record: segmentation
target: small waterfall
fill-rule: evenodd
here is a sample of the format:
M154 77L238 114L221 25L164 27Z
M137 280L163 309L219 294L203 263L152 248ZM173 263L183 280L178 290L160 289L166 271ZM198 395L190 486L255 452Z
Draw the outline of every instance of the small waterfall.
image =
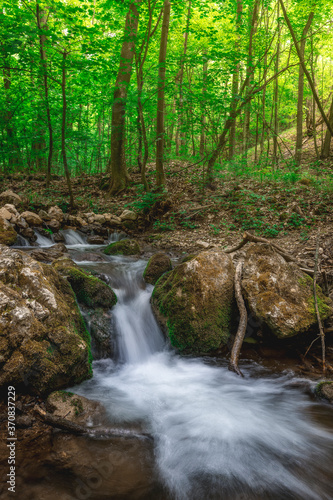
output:
M82 234L77 231L70 229L66 229L68 230L61 230L60 232L64 237L66 246L86 246L87 244L85 238Z
M36 242L39 247L49 247L53 245L54 244L53 237L53 236L50 232L50 238L48 238L42 235L36 230L34 231L37 238Z
M162 333L153 315L150 304L150 299L153 288L151 285L145 286L142 280L142 272L146 263L142 261L138 261L129 268L123 267L120 271L117 278L115 291L118 301L113 310L113 314L117 333L118 333L118 344L120 361L130 363L139 363L144 361L154 353L163 349L164 341Z
M17 239L14 245L12 246L17 247L25 247L30 246L30 244L28 240L22 236L18 234L17 237Z

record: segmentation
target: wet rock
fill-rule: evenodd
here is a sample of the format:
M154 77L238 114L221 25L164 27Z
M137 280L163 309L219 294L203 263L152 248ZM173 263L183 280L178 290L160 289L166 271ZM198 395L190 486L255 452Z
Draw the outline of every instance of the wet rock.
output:
M0 244L5 245L13 245L15 242L17 238L17 234L12 225L5 219L1 217L0 218Z
M43 221L42 220L38 215L34 213L29 211L26 211L21 214L21 218L22 216L28 224L28 225L33 227L37 226L41 226L43 225Z
M111 227L118 226L122 225L122 221L121 218L116 216L117 215L109 214L103 214L103 217L104 215L106 225L110 226Z
M141 252L139 245L136 240L130 239L125 239L114 243L112 243L105 248L103 252L107 255L123 255L127 256L134 255L139 255Z
M291 337L306 331L317 322L314 305L313 290L313 281L311 277L303 273L296 264L286 262L271 246L264 244L255 244L248 248L245 259L242 284L243 292L251 314L267 325L272 332L279 338ZM319 286L317 286L318 304L322 320L326 319L331 313L331 302L322 292Z
M80 425L86 426L99 425L105 420L105 409L101 403L90 400L82 396L66 391L55 391L48 396L46 403L46 407L47 411L55 416L60 417Z
M316 392L320 397L324 398L333 404L333 381L323 381L316 385Z
M117 300L116 296L112 289L102 281L89 273L81 270L71 259L65 258L54 260L52 265L61 275L67 279L75 293L78 301L81 304L93 308L101 307L110 309L116 304Z
M20 217L18 218L17 218L16 222L16 226L20 229L27 229L29 227L26 221L21 217Z
M93 236L88 236L87 241L88 244L97 245L103 245L105 241L103 237L101 236L95 235L91 235Z
M107 261L106 257L99 253L87 252L79 252L75 254L75 261L78 262L82 262L86 261L91 262L105 262Z
M79 310L71 287L52 267L37 262L26 253L0 245L0 388L10 384L36 394L44 394L63 387L75 384L91 376L90 351L90 338Z
M58 220L54 219L53 219L48 222L47 223L48 228L52 230L54 232L58 232L61 226L60 222Z
M47 221L51 220L51 216L44 210L40 210L38 213L39 216L42 220Z
M88 232L93 233L96 235L104 237L106 240L108 237L108 231L107 227L103 227L102 225L98 224L91 224L87 226L86 225L87 231Z
M21 416L16 416L15 423L17 428L28 428L32 426L33 422L33 420L31 416L29 415L19 415Z
M53 234L53 238L55 243L64 242L65 242L65 237L60 233L58 232Z
M18 206L22 204L22 198L11 190L9 190L2 192L0 195L0 203L4 203L4 204L8 203L9 204L13 204L14 206Z
M7 208L3 207L0 210L0 218L4 219L5 220L10 221L13 215L11 212L9 212Z
M219 250L209 250L199 254L190 260L179 265L173 270L163 275L158 281L155 286L152 298L153 310L158 320L166 331L172 345L180 351L192 353L207 353L226 343L230 334L230 326L234 293L233 283L235 270L230 256Z
M97 309L86 311L85 317L87 321L92 341L91 346L92 354L94 359L113 358L116 350L115 333L112 321L112 314L109 309L102 309Z
M64 220L64 214L62 210L57 206L53 206L48 210L48 214L50 218L50 219L54 219L60 222L61 224Z
M33 230L33 229L30 228L28 227L21 230L20 229L20 234L25 238L29 240L31 242L35 242L37 239L37 237Z
M67 253L67 249L65 245L62 243L58 243L50 247L42 249L37 249L30 252L31 257L38 261L45 262L51 262L55 260L60 258L63 255Z
M146 282L154 285L161 276L166 272L172 270L172 264L170 258L163 252L154 254L150 259L145 269L143 276Z
M16 205L11 204L7 204L3 207L7 210L16 218L19 218L20 216L19 212L18 211L15 206Z

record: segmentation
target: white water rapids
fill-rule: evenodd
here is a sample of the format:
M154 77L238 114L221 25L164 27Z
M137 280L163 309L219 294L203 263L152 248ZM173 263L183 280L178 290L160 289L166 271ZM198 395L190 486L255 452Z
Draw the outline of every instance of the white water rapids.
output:
M178 356L168 350L150 307L151 286L145 287L141 276L146 262L120 257L110 257L110 262L98 264L98 269L110 277L111 285L117 294L118 302L112 312L118 340L119 361L103 360L94 362L94 378L74 388L75 392L103 403L112 422L141 422L154 438L157 474L167 490L167 498L182 500L299 500L333 500L331 481L332 477L333 439L332 408L314 401L308 393L309 382L296 379L290 374L274 374L252 362L242 367L245 377L241 378L227 370L223 362L210 359L191 359Z

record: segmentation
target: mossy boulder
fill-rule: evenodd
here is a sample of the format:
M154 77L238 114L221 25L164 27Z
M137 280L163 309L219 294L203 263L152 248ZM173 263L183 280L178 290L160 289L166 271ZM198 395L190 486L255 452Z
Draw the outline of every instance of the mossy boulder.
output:
M112 243L104 249L104 254L109 255L125 255L123 256L139 255L141 252L139 245L136 240L132 239L124 239L114 243Z
M316 385L316 391L317 395L328 400L331 403L333 403L333 382L332 380L330 381L323 381Z
M54 416L64 418L79 425L99 425L106 419L106 413L105 409L101 403L86 398L72 392L60 390L51 393L48 397L46 403L47 411L53 414Z
M69 284L51 266L37 262L26 253L0 245L0 389L12 384L19 390L35 394L45 394L61 388L79 383L92 376L90 346L90 337L77 305L74 294Z
M166 272L172 270L172 264L170 258L166 254L161 252L162 253L157 253L152 256L149 260L144 272L143 276L146 282L147 283L155 285L158 279Z
M16 232L10 223L6 220L0 217L0 244L7 245L9 246L14 244L17 238L17 234Z
M87 272L80 269L70 258L61 258L54 261L52 265L60 274L68 280L80 304L93 308L101 307L110 309L116 304L117 298L112 289L105 283L98 278Z
M313 279L301 271L295 263L289 263L268 244L253 244L247 251L244 264L242 286L244 296L251 314L261 321L279 338L288 338L307 331L317 323L313 293ZM332 303L323 293L318 285L317 292L318 303L321 319L324 320L330 316Z
M182 352L197 354L207 353L218 348L222 344L227 343L230 333L230 326L233 307L234 293L234 267L230 256L219 250L214 249L200 253L192 259L179 265L173 270L163 275L156 283L152 297L153 310L158 320L167 332L172 346Z

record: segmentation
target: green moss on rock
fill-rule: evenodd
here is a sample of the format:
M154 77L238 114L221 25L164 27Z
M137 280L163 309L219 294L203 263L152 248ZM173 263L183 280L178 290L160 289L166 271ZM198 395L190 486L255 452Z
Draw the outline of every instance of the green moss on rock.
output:
M104 254L109 255L123 255L125 256L138 255L141 253L139 245L136 240L130 239L124 239L117 242L109 244L104 250Z
M17 238L17 234L12 226L6 221L0 217L0 244L8 245L9 246L14 244Z
M159 321L166 329L172 346L182 352L195 353L207 353L226 343L230 334L230 327L234 294L233 290L234 268L230 257L220 251L212 250L200 254L191 260L179 265L172 271L165 274L157 281L152 297L152 303L155 314Z
M315 391L318 396L326 399L331 403L333 403L333 381L321 381L321 382L317 384Z
M146 282L147 283L155 285L158 279L166 272L172 270L172 264L170 258L164 253L156 253L150 258L143 274L143 276Z

